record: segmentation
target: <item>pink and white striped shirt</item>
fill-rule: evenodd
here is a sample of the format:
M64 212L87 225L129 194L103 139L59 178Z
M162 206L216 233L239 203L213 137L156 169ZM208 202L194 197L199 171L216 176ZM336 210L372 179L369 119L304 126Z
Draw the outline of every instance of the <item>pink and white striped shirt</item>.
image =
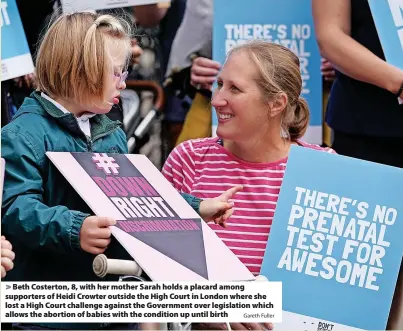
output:
M223 228L213 223L209 225L232 251L248 268L255 275L259 274L261 267L276 205L286 166L287 158L271 163L252 163L239 159L218 143L219 138L203 138L184 142L175 148L167 159L162 171L164 175L178 191L190 194L200 198L214 198L236 185L243 185L243 189L235 195L233 200L235 204L233 215L227 222L228 228ZM318 146L305 143L299 141L299 144L306 147L329 152L335 152L329 148L324 149Z

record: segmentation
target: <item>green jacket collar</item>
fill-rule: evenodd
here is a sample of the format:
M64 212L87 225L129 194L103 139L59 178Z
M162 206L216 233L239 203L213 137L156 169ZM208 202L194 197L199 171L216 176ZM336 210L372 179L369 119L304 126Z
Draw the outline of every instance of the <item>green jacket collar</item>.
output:
M81 130L74 115L70 113L68 114L64 113L50 101L42 97L40 91L34 91L31 95L42 107L46 112L49 115L57 121L61 125L67 129L71 132L75 134L84 136L84 134ZM116 129L121 126L121 121L114 121L110 120L105 114L100 114L95 116L90 119L91 127L91 132L92 140L95 140L104 136L108 134Z

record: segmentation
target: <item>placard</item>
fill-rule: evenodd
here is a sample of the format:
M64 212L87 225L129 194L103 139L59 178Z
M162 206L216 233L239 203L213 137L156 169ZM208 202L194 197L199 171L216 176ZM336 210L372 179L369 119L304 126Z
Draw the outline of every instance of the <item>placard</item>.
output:
M112 227L112 233L127 251L153 281L207 280L216 281L255 280L254 276L247 268L227 247L215 233L199 216L158 170L146 156L130 154L82 153L48 152L47 155L54 164L86 202L96 215L110 217L117 220L117 225Z
M403 169L309 149L296 146L292 146L264 257L261 273L271 281L283 281L283 323L275 326L275 330L345 330L349 329L374 330L385 330L402 258L403 244L401 235L403 231Z
M322 78L320 70L321 58L315 35L311 5L311 0L252 0L248 1L240 0L232 0L228 6L228 0L214 0L213 54L213 59L224 64L226 53L236 45L254 39L260 39L281 44L292 50L300 59L300 66L303 82L302 96L307 100L311 114L310 125L303 139L309 143L322 144ZM218 123L216 115L214 110L213 115L213 134L214 136Z
M1 14L0 18L1 20L1 61L2 69L1 80L3 81L26 75L34 72L34 66L32 58L21 20L15 0L4 0L0 2Z

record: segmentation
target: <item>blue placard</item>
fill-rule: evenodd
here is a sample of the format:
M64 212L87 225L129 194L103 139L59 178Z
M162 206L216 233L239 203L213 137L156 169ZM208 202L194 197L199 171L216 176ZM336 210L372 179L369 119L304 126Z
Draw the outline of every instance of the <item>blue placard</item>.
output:
M15 0L0 1L1 15L1 50L2 72L2 80L10 79L33 72L34 68L32 59L21 20Z
M319 323L337 324L342 330L346 327L368 330L378 330L385 329L402 258L403 246L403 169L378 164L300 147L292 146L263 262L261 273L270 280L283 282L283 310L295 314L295 322L292 329L300 330L302 321L309 324L314 321L319 328ZM305 316L301 320L298 315Z
M368 0L374 21L383 50L387 62L403 70L403 0Z
M304 85L302 95L308 102L311 113L310 128L305 139L312 143L322 143L322 79L320 69L321 58L315 35L311 5L311 0L252 0L248 1L242 0L214 0L213 50L213 59L221 63L224 62L227 52L238 43L253 39L262 39L282 44L292 50L299 56L301 64L301 72ZM217 123L217 119L214 111L213 118L213 130Z
M30 52L23 27L21 21L17 6L15 0L8 0L4 1L1 1L2 21L2 29L1 34L2 32L1 47L2 45L1 54L1 59L3 60L22 55L26 54Z

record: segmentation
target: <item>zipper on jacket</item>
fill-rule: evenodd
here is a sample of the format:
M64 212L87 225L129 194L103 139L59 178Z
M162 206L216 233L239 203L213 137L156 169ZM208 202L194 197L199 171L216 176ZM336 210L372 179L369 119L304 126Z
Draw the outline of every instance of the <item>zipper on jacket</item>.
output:
M92 139L87 136L86 135L87 147L89 152L92 152L92 147L93 143Z

